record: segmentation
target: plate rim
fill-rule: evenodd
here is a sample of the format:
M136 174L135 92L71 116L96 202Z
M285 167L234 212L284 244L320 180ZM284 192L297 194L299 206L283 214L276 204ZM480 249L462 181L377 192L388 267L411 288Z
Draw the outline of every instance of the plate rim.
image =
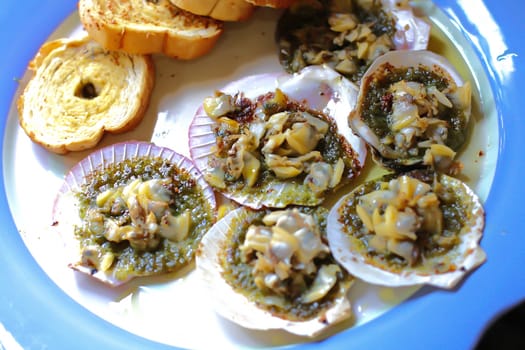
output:
M488 255L488 261L452 292L431 289L423 288L400 307L396 307L374 320L358 327L341 332L323 341L324 345L335 348L349 342L355 346L369 349L382 348L386 342L391 346L397 343L409 348L422 347L432 348L445 345L449 348L465 349L473 347L484 329L496 317L525 298L525 280L512 279L512 270L505 269L504 262L525 262L525 257L511 248L518 243L525 244L525 237L517 235L519 228L517 220L508 220L507 216L519 218L525 213L517 207L497 211L500 202L518 203L521 196L514 188L520 184L519 174L525 167L512 161L519 158L525 142L520 135L525 129L515 112L519 102L519 81L525 78L524 72L516 67L513 71L503 72L501 67L490 63L505 60L519 62L519 54L525 54L517 33L511 29L524 25L519 22L517 5L510 0L477 0L477 5L471 1L435 0L434 2L470 40L489 77L497 109L499 129L499 151L494 180L486 203L487 223L482 244ZM33 258L24 244L12 219L5 192L4 173L4 148L2 143L2 168L0 188L0 220L4 227L0 236L3 242L0 248L0 344L7 347L10 339L26 348L42 347L57 348L79 347L79 339L90 339L85 348L128 349L130 344L155 349L173 349L174 347L152 341L130 333L96 316L75 302L53 283ZM48 1L27 0L22 7L12 0L0 4L0 43L4 43L8 49L0 59L0 117L4 121L0 127L2 138L6 131L6 121L17 87L16 78L22 76L28 62L40 46L62 21L76 10L77 1L58 4ZM463 6L486 6L501 31L502 37L511 49L506 52L494 52L487 38L479 38L481 22L473 23L471 18L466 18ZM474 297L480 289L487 295L481 308ZM399 332L399 324L411 324L410 332ZM443 340L443 321L451 323L447 335ZM305 349L318 345L313 342L296 346ZM508 9L512 7L516 15L508 16ZM424 340L416 336L425 330ZM470 319L465 322L464 313L468 313Z

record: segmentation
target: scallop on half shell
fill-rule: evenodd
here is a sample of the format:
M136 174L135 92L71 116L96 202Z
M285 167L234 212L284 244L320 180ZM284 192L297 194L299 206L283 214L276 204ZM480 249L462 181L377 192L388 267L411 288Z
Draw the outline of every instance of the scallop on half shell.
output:
M352 275L369 283L393 287L426 284L444 288L452 288L470 271L484 262L487 256L479 245L484 227L484 211L479 199L468 186L456 178L427 171L416 170L399 175L389 174L362 184L340 199L330 211L327 221L328 240L334 257Z
M292 207L281 210L254 210L241 206L219 220L202 240L196 259L196 270L213 300L214 308L219 315L246 328L262 330L281 329L297 335L312 337L320 334L336 323L351 319L353 313L346 293L355 280L333 259L326 241L326 217L328 210L322 207Z
M281 64L288 72L296 72L307 66L324 64L328 65L352 81L358 83L364 72L372 62L383 54L392 50L422 50L427 48L431 26L429 21L415 14L416 12L408 1L390 0L361 0L341 1L335 0L317 1L306 0L297 2L284 12L279 21L276 34L279 47L279 56Z
M79 162L67 174L56 198L53 213L54 228L63 239L70 267L111 285L119 285L135 277L162 274L175 271L192 263L200 240L215 221L215 194L189 159L167 148L159 147L147 142L129 142L116 144L97 150Z
M435 53L424 51L392 51L380 57L372 64L363 77L356 109L351 113L349 122L352 128L372 147L374 159L382 165L393 170L400 171L418 167L427 167L454 175L460 170L460 165L454 161L456 153L465 142L471 113L471 84L464 80L446 58Z
M356 177L364 165L366 154L366 144L354 134L347 122L348 115L354 107L357 96L357 87L332 69L322 66L311 66L296 74L281 73L253 75L231 83L205 100L194 116L189 129L189 146L192 159L214 189L240 204L254 208L269 207L285 207L290 204L311 206L320 204L327 194Z

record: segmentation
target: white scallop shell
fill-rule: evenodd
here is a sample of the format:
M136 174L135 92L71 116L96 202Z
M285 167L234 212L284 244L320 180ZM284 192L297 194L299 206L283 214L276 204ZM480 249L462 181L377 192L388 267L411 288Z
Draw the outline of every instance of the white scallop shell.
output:
M442 174L439 181L443 186L454 188L457 193L461 193L461 198L469 204L469 218L461 230L459 244L448 252L445 257L436 256L425 261L430 267L450 258L450 264L455 266L454 271L438 273L432 270L424 270L420 267L408 268L399 273L370 264L344 232L340 220L339 209L345 204L351 194L358 190L358 187L340 199L329 212L327 223L327 231L329 244L335 259L355 277L372 284L394 287L426 284L448 289L453 288L467 273L486 261L486 254L479 245L483 232L485 219L483 207L477 195L464 183L457 179Z
M65 178L58 192L53 209L53 216L54 228L64 241L65 250L69 255L70 267L76 270L89 275L107 284L115 286L122 284L139 275L130 275L127 280L119 280L113 273L100 271L93 271L92 267L83 265L81 261L80 245L73 235L74 227L80 225L79 204L74 192L79 191L87 176L94 171L102 169L108 165L120 162L124 160L139 157L163 158L174 164L180 169L185 169L196 181L203 191L203 196L213 211L216 207L215 194L191 160L165 147L160 147L148 142L123 142L103 148L93 152L70 169Z
M369 87L369 82L375 74L383 70L386 64L390 65L396 68L416 67L422 65L443 76L444 75L448 80L452 81L459 87L463 86L465 82L452 63L442 56L433 52L426 50L418 50L414 51L402 50L397 51L391 51L377 58L367 70L362 77L357 104L355 109L351 114L349 120L350 125L354 131L358 134L369 144L376 149L379 149L381 142L379 138L367 124L361 118L362 103L361 102L365 97ZM464 116L467 121L470 119L471 111L471 106L464 109Z
M337 125L338 131L348 142L353 149L359 164L364 167L367 152L365 142L354 133L348 124L348 115L355 105L357 98L357 86L333 70L325 66L310 66L305 68L300 72L292 75L285 73L272 73L248 76L227 85L221 91L225 93L234 94L242 91L246 97L252 99L272 91L279 87L289 97L306 105L313 109L324 113L333 119ZM209 158L213 153L216 142L213 130L214 122L204 111L200 105L191 123L189 130L189 145L191 157L199 170L204 173L209 167ZM289 204L281 194L284 189L284 184L276 184L271 195L262 195L258 196L239 193L223 193L226 197L244 205L257 209L263 207L284 207Z
M211 298L213 298L215 311L225 318L246 328L264 330L281 329L294 334L311 337L318 335L329 327L350 318L352 314L351 306L345 290L341 288L349 288L351 284L344 287L340 286L340 295L330 309L310 320L304 321L293 321L280 318L265 310L260 308L243 295L235 291L225 280L222 276L223 270L219 258L225 244L230 238L231 227L232 221L248 217L250 210L245 207L241 207L231 212L216 223L208 232L202 240L200 248L196 258L196 270L199 275L204 286L208 291Z
M430 39L431 23L426 17L419 16L425 14L422 6L413 6L413 2L396 0L382 0L380 1L370 1L363 3L352 1L326 2L304 1L297 6L307 8L303 15L301 10L292 8L286 11L279 21L278 32L278 39L281 50L280 55L281 64L289 71L296 71L298 66L303 66L307 64L317 64L298 61L295 56L300 53L304 53L304 50L319 53L324 49L331 51L327 42L320 45L308 41L308 36L315 35L317 19L312 19L310 13L317 10L323 18L321 31L327 31L329 35L341 40L345 32L340 32L330 29L330 15L348 14L357 15L356 11L370 13L367 7L372 9L374 17L380 11L386 14L393 22L395 31L392 35L387 34L392 42L392 50L426 50ZM344 40L344 44L333 40L335 52L355 49L355 43ZM364 68L371 63L371 59L365 59L355 62L360 69ZM334 66L340 61L334 57L320 59ZM305 35L294 32L297 28L300 33L304 27L310 34ZM352 80L357 81L360 74L350 74ZM302 23L306 21L306 25L293 25L294 22ZM367 26L371 23L359 23Z
M396 32L393 39L396 50L423 50L427 48L430 34L431 25L424 19L415 15L414 10L407 2L406 6L400 5L400 0L382 0L382 4L385 10L390 12L394 15L395 19Z

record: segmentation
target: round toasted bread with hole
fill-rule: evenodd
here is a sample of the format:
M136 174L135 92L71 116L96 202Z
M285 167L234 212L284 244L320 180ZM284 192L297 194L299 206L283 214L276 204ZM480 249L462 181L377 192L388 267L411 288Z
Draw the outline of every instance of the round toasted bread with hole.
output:
M175 6L168 0L131 0L127 1L109 0L80 0L78 6L80 20L84 28L93 39L109 50L119 50L134 54L164 54L174 58L186 60L193 59L205 55L213 48L223 31L223 23L208 17L196 15Z
M87 36L79 39L60 39L48 42L42 46L28 68L32 75L17 101L20 125L28 136L35 142L52 152L61 154L93 148L98 144L105 132L114 133L121 133L131 130L141 122L148 106L155 79L154 63L149 55L133 55L117 51L107 51Z

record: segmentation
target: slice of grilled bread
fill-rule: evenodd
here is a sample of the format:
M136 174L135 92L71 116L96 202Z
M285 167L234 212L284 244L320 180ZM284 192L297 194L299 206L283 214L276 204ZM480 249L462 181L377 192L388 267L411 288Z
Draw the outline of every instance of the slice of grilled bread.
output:
M148 105L154 84L155 74L153 62L150 56L129 54L117 51L107 51L87 36L79 39L61 39L44 44L28 67L32 75L17 101L20 125L30 138L50 151L60 154L88 149L97 145L105 132L119 133L131 130L142 120Z
M244 0L202 0L198 1L194 0L170 0L172 4L180 8L199 15L206 16L223 21L241 21L249 19L253 12L254 6Z
M125 1L113 0L80 0L78 5L80 20L86 30L93 39L109 50L120 50L134 54L147 54L160 53L179 59L191 59L199 57L209 52L214 46L223 31L223 23L208 17L197 15L176 7L168 0L129 0Z

